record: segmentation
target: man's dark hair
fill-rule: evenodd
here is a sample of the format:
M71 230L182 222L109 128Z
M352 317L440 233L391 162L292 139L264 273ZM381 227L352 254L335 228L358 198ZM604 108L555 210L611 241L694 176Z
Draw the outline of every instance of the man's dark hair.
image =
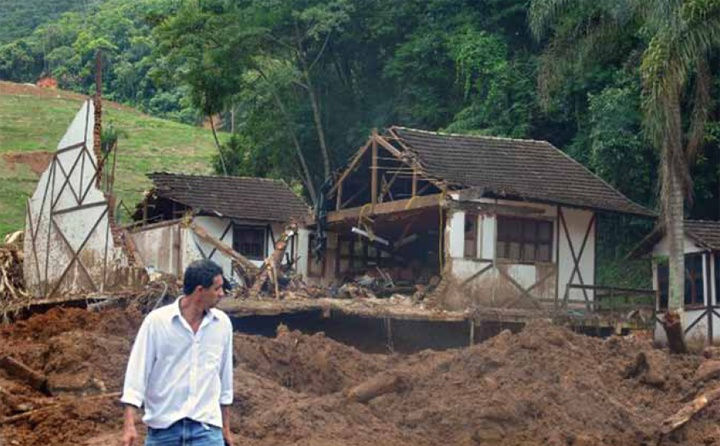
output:
M184 273L183 287L184 295L191 295L199 284L204 288L209 288L213 283L215 277L223 274L222 269L214 262L210 260L205 259L201 260L193 261L186 269Z

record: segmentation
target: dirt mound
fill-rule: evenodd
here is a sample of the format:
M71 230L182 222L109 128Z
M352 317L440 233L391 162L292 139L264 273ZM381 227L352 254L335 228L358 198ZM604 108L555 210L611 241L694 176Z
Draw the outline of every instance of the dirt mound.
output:
M234 346L236 362L244 369L271 380L282 386L297 392L320 395L337 392L351 384L365 379L381 371L388 363L388 357L384 355L372 355L362 353L353 348L327 338L321 333L308 336L298 331L289 331L281 325L275 339L270 339L239 334L235 336Z
M239 444L256 445L491 445L658 445L657 431L663 420L693 398L720 383L711 363L699 356L670 356L654 347L646 340L631 338L593 339L543 321L531 322L518 335L507 331L471 348L438 352L429 350L406 356L368 355L318 334L310 336L281 328L274 339L237 334L235 340L235 396L231 424ZM11 354L48 377L54 396L48 397L0 371L0 417L22 417L0 425L0 443L55 446L69 444L118 445L123 410L117 401L129 349L140 320L138 312L113 310L98 314L74 309L56 309L0 330L0 354ZM720 437L717 422L720 406L716 401L682 428L658 444L715 444ZM354 391L385 376L397 377L402 386L382 388L361 404L351 397Z
M23 340L46 341L59 334L77 329L90 331L105 334L115 334L119 336L134 336L142 319L140 313L116 309L100 313L95 313L76 308L55 307L44 313L38 314L26 320L18 321L11 325L0 326L0 339L11 340Z

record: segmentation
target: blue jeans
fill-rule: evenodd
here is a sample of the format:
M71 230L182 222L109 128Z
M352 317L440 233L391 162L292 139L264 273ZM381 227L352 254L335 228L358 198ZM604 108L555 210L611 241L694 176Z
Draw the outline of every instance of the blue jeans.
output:
M147 446L224 446L224 440L221 428L198 422L188 418L184 418L174 423L166 429L156 429L148 427L148 431L145 444Z

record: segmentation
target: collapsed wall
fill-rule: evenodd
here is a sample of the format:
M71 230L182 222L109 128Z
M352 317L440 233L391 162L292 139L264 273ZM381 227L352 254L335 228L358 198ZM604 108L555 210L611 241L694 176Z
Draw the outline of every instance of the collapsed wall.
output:
M32 296L49 298L86 291L104 291L140 280L139 271L132 268L122 247L116 244L113 235L112 209L103 191L98 187L101 170L97 155L92 148L95 119L93 101L88 99L81 107L59 143L51 162L41 176L35 191L27 204L24 244L25 259L24 266L24 275L26 286Z

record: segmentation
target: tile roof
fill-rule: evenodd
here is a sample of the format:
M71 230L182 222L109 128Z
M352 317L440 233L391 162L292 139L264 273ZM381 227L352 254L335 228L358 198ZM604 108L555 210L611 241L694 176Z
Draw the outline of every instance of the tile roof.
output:
M479 189L485 195L543 202L646 216L655 216L654 212L632 201L579 163L549 143L542 141L439 133L401 127L392 127L387 131L391 137L397 136L399 141L405 148L414 153L426 174L459 186Z
M686 234L701 246L714 250L720 250L720 221L696 220L687 220L684 222Z
M684 233L691 239L701 248L720 251L720 221L698 220L684 220ZM651 253L655 245L661 241L665 235L665 224L659 224L631 250L627 257L634 258L638 258Z
M156 194L160 197L176 201L197 211L215 212L231 218L268 221L287 222L292 218L301 219L307 216L310 210L306 203L292 191L283 180L245 177L188 175L163 172L147 174L155 186Z

